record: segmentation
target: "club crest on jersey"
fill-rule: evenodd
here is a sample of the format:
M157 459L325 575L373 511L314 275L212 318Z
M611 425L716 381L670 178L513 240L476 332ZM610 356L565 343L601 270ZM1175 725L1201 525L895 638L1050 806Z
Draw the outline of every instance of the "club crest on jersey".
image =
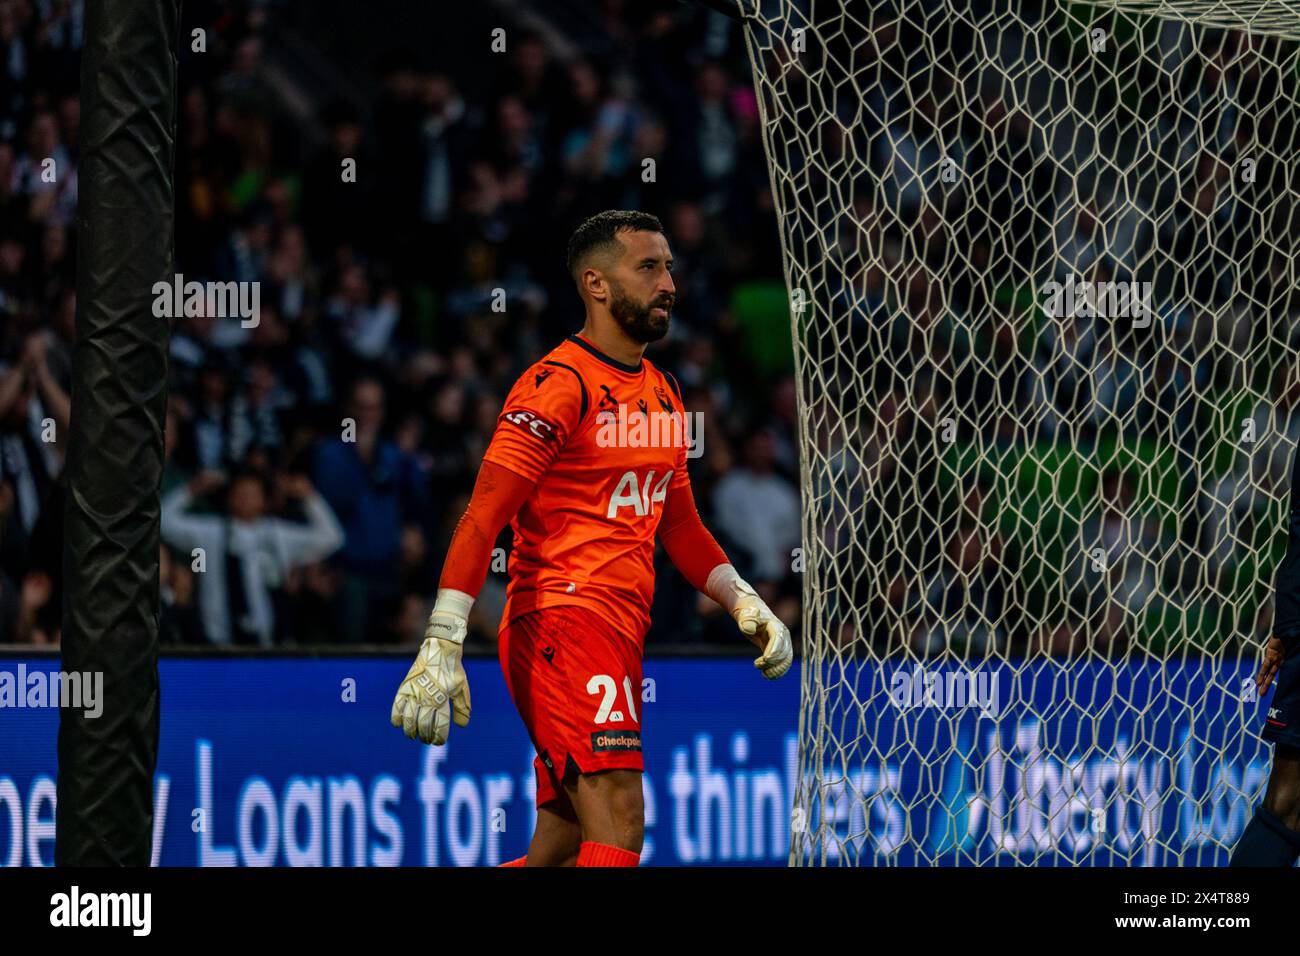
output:
M555 426L545 419L528 410L521 409L506 413L501 417L506 421L518 427L545 442L551 442L556 440L556 433Z
M618 400L612 394L608 386L602 383L599 387L604 393L598 405L599 408L614 407L618 406Z

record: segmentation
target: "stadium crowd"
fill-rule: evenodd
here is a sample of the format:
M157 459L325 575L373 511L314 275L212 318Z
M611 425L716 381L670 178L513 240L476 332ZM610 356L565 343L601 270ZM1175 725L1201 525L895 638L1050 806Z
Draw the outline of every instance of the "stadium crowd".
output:
M305 92L268 53L284 46L296 16L288 3L186 2L182 38L203 30L203 50L182 42L176 159L176 270L185 280L260 283L257 325L209 314L178 318L173 332L162 510L162 638L173 645L267 645L413 642L422 632L450 533L463 510L505 394L524 368L581 324L580 303L563 266L563 242L581 218L606 208L636 208L661 215L673 248L679 299L670 336L649 354L682 381L688 409L704 415L702 454L690 462L698 502L727 552L791 626L798 624L798 496L793 380L754 368L730 308L731 290L744 280L780 281L780 257L752 93L733 50L717 49L716 19L668 3L629 13L612 6L595 55L558 56L541 34L518 28L492 76L391 47L342 94L300 108ZM58 642L63 459L74 335L79 64L84 25L81 0L0 0L0 642ZM682 580L662 555L651 642L739 642L729 619ZM506 531L471 622L472 640L491 643L504 598ZM640 45L673 52L687 70L666 70L661 59L619 55ZM656 183L639 176L644 155L660 162Z
M1293 277L1297 251L1293 171L1273 158L1294 152L1300 113L1294 95L1294 48L1283 40L1096 11L1088 30L1052 3L971 4L961 43L934 42L925 18L945 16L931 0L914 0L900 17L880 11L857 49L835 36L825 89L844 71L872 77L859 100L838 101L841 117L859 120L842 136L830 127L821 156L803 156L804 139L786 130L794 170L808 162L807 195L823 195L851 156L870 158L847 207L819 206L803 234L837 236L825 270L834 315L850 316L856 362L826 358L842 411L860 402L855 428L818 428L818 450L830 467L814 475L815 511L845 601L831 616L845 624L841 638L935 652L1112 654L1182 642L1207 650L1267 633L1273 567L1281 554L1290 465L1300 433L1300 300ZM1086 307L1082 284L1123 283L1143 308ZM792 80L785 92L798 105L807 92ZM1055 298L1051 282L1080 292Z
M559 251L575 223L602 208L636 208L661 215L676 259L674 330L648 354L683 382L688 410L704 414L703 450L690 469L707 525L798 635L800 581L795 387L787 365L765 361L738 303L745 284L765 281L784 295L778 231L748 64L734 24L689 5L594 0L576 48L560 50L545 31L515 27L499 60L430 56L397 46L345 71L354 95L312 99L273 53L329 28L291 3L187 2L184 26L207 31L204 53L182 49L177 154L177 270L190 279L261 283L259 325L204 315L176 320L163 513L164 635L177 644L389 643L419 635L447 545L508 387L524 367L580 324L579 304ZM1080 95L1072 104L1029 48L1048 6L1033 3L994 24L988 2L970 5L990 55L976 67L927 42L921 24L874 16L865 46L835 51L843 63L868 54L878 81L837 105L864 122L826 133L824 154L801 156L802 135L786 140L791 168L806 167L812 193L846 188L828 172L859 164L844 205L817 205L815 235L839 240L801 255L828 268L815 297L852 324L809 394L821 545L830 562L828 609L843 638L920 651L1122 653L1161 606L1211 622L1231 606L1260 607L1291 451L1300 432L1294 359L1291 204L1260 205L1234 172L1249 156L1288 155L1298 128L1293 103L1222 33L1196 43L1187 27L1165 20L1153 38L1160 57L1130 64L1139 91L1178 84L1180 97L1121 107L1091 58L1076 62ZM73 322L80 1L0 0L0 641L57 641L61 447L43 437L65 431ZM1147 325L1107 323L1080 314L1044 315L1041 288L1051 281L1149 281L1153 315ZM735 641L734 633L661 557L651 642ZM491 641L504 595L504 560L495 560L471 625L479 641ZM1223 455L1225 427L1241 410L1256 422L1260 440L1247 455ZM1059 470L1052 490L1033 492L1018 469L1027 456ZM1081 56L1076 40L1058 29L1050 39L1062 63ZM1259 190L1286 193L1285 173L1261 166ZM196 573L191 551L200 538L221 552ZM951 184L934 174L949 160L964 172ZM1082 478L1062 493L1060 468ZM569 5L533 3L544 15Z

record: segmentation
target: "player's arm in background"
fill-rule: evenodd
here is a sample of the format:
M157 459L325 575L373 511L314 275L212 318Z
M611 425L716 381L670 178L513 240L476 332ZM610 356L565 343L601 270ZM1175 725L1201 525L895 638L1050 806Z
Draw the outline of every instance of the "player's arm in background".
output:
M760 649L760 655L754 663L768 679L780 678L790 668L793 658L790 632L748 583L741 578L700 518L686 470L686 458L684 449L667 498L658 533L659 539L673 563L691 585L715 601L731 614L743 633Z
M187 483L179 485L161 499L160 534L167 544L184 554L200 547L210 554L217 554L224 546L223 519L208 515L193 514L188 510L195 500L223 486L227 480L224 475L213 471L201 472Z
M1276 570L1275 580L1274 618L1271 636L1266 647L1263 664L1257 679L1257 690L1262 694L1266 692L1283 664L1287 647L1295 648L1300 635L1300 452L1297 452L1293 465L1288 521L1288 543L1286 551Z
M558 383L545 390L529 369L509 394L477 477L469 505L454 530L440 577L436 599L417 658L397 691L390 716L393 726L401 726L408 737L437 745L445 744L452 720L460 727L468 726L472 706L462 658L470 611L486 576L497 537L522 506L580 421L586 405L580 382Z

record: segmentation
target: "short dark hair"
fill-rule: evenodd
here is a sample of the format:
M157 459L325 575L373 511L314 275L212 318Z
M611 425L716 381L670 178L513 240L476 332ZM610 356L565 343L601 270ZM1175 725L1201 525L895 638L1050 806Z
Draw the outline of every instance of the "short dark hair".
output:
M571 276L577 279L578 268L592 252L604 249L616 241L616 234L625 229L663 233L664 229L659 219L653 215L633 210L607 210L587 218L573 232L568 242L566 256L566 266Z
M270 478L262 469L247 465L238 468L230 476L225 490L227 494L233 489L236 484L242 481L252 481L258 484L265 497L270 498L272 494L272 483Z

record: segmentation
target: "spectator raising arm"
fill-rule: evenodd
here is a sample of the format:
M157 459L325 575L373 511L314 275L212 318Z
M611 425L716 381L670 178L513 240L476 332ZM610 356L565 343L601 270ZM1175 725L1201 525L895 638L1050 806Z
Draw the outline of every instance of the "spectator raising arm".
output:
M179 485L163 498L161 505L161 534L165 541L174 548L187 553L196 548L201 548L211 551L219 546L221 538L221 521L215 517L189 514L188 509L196 499L222 486L226 478L218 472L205 472L198 475L187 484Z
M55 420L59 434L67 434L70 411L70 397L52 373L46 358L46 339L40 335L34 335L29 338L26 344L23 357L23 365L26 370L30 380L36 389L46 410Z
M305 475L297 475L285 480L288 493L301 501L308 521L305 525L296 522L280 521L276 525L282 555L288 565L295 566L321 560L340 548L344 542L344 532L330 506L311 484Z

